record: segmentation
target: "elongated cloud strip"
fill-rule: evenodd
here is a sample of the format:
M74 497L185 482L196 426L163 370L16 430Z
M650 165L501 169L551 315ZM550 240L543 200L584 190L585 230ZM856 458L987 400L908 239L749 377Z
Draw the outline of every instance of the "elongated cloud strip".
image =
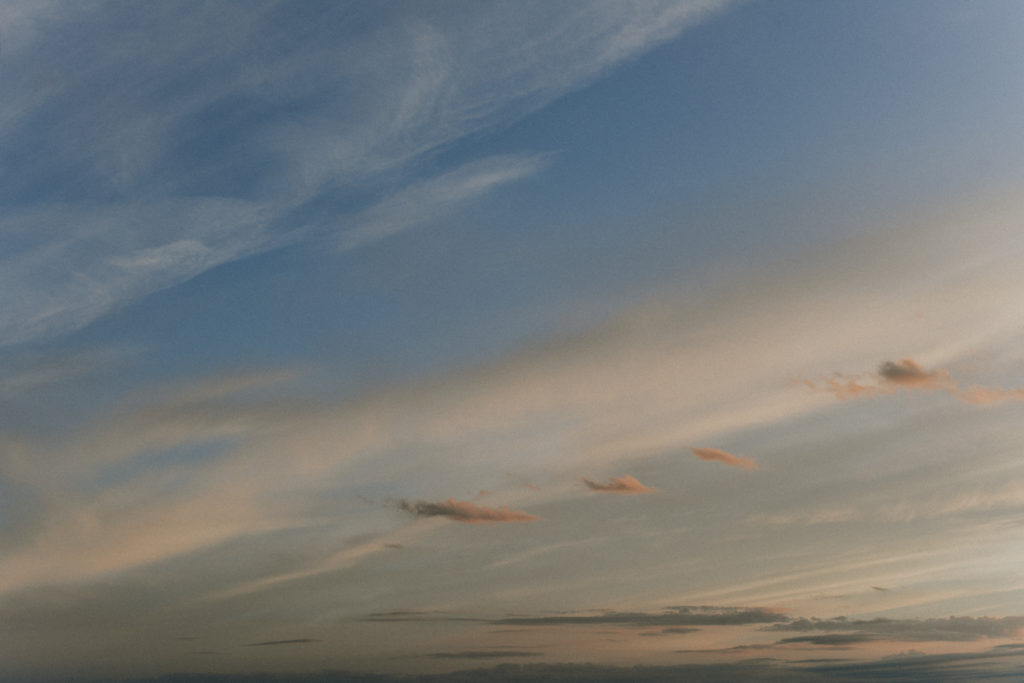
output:
M503 155L472 162L439 177L423 181L404 189L366 211L355 220L356 226L342 234L342 248L349 249L393 235L418 224L431 221L462 204L477 198L502 185L534 174L544 165L543 155Z
M581 480L590 490L603 493L636 494L656 493L656 489L646 486L632 476L627 475L620 477L612 477L606 485L583 477Z
M1016 636L1024 626L1024 617L1015 616L1002 618L986 617L955 617L924 619L890 619L854 620L841 617L833 619L811 619L803 618L768 626L763 630L778 631L836 631L845 632L854 631L860 634L880 636L895 640L918 641L970 641L983 638L1008 637Z
M512 617L499 620L493 623L505 625L530 625L534 626L584 624L612 624L641 627L660 626L681 626L767 624L788 621L789 617L772 610L758 607L677 606L667 608L660 613L605 611L598 614L564 615L532 617Z
M397 504L399 508L417 517L432 517L439 516L465 523L518 522L536 521L541 518L522 511L512 510L506 507L496 509L479 506L468 502L450 499L437 503L421 501L413 502L402 500Z
M1024 400L1024 389L1010 389L972 385L965 389L957 384L946 370L926 370L913 359L907 358L897 361L885 361L881 363L874 377L836 375L816 383L807 379L797 380L815 390L828 392L843 400L890 395L902 390L914 390L931 392L942 391L966 403L987 404L1011 400Z
M754 470L758 469L757 463L752 459L741 456L737 456L716 448L700 447L690 447L692 453L702 460L721 462L732 467L749 470Z

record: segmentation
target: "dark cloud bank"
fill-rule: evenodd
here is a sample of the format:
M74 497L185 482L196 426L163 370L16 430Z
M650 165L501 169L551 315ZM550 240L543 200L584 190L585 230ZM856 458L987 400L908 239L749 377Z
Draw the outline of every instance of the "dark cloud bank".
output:
M245 675L177 674L145 679L120 679L119 683L473 683L582 683L586 682L657 683L734 683L742 681L785 683L884 681L907 683L957 683L1024 680L1024 646L999 646L983 653L953 653L937 655L899 656L864 662L852 662L844 660L812 660L802 663L789 663L768 659L758 659L726 664L618 667L587 664L505 664L441 674L415 675L366 674L338 671L292 675L249 674ZM114 679L96 679L88 683L114 683ZM0 679L0 683L15 683L14 679Z

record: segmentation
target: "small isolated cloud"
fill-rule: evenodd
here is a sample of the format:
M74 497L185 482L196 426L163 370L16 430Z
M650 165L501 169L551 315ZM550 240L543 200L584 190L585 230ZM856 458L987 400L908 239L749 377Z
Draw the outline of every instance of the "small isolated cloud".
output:
M897 361L885 361L879 367L877 373L880 379L885 383L899 386L931 390L946 388L953 385L947 371L927 371L910 358Z
M851 376L836 374L817 383L806 379L795 379L794 382L804 384L815 390L828 392L842 400L890 395L902 390L913 390L933 392L944 392L966 403L979 404L988 404L1011 400L1024 400L1024 389L1006 389L1002 387L988 387L973 385L962 389L950 376L947 370L927 370L911 358L905 358L898 361L885 361L880 364L874 376Z
M273 646L299 644L317 643L322 641L318 639L304 638L298 638L300 639L277 640L246 644L246 647L252 647Z
M590 490L605 493L634 494L656 493L656 489L646 486L632 476L624 475L623 477L612 477L606 485L586 478L580 479Z
M397 503L399 508L417 517L432 517L439 516L466 523L519 522L526 522L540 520L537 516L522 511L512 510L507 507L496 508L490 508L463 501L459 501L450 498L446 501L434 502L401 500Z
M694 455L703 460L721 462L732 467L749 470L754 470L758 469L757 463L753 460L749 458L734 455L722 450L716 448L700 447L691 447L690 450Z

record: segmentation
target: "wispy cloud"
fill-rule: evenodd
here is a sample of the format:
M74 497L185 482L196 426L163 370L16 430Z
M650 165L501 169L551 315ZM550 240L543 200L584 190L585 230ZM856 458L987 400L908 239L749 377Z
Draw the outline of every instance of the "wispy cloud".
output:
M1024 628L1024 617L949 617L928 619L886 619L856 620L843 618L825 619L814 619L800 618L768 626L764 630L779 631L854 631L859 634L883 637L892 640L917 641L971 641L983 638L1014 637Z
M437 659L493 659L535 657L543 656L542 652L508 649L510 650L474 650L458 652L443 652L433 653L425 656Z
M1010 389L972 385L964 389L954 381L947 370L926 370L913 359L907 358L897 361L883 361L874 376L856 375L852 376L838 375L822 379L817 382L805 379L797 380L815 390L828 392L843 400L890 395L902 390L913 390L931 392L944 392L966 403L987 404L1011 400L1024 400L1024 389Z
M831 634L812 636L800 636L781 639L778 644L804 644L831 647L840 647L869 642L877 640L877 636L869 634Z
M417 517L443 517L456 521L468 523L518 522L526 522L540 520L537 516L522 511L512 510L507 507L495 508L490 508L463 501L449 499L445 501L435 502L399 500L397 504L399 508Z
M756 607L751 608L707 606L679 606L667 608L661 612L622 612L609 610L594 614L560 615L528 617L511 617L499 620L494 623L506 625L532 625L536 626L551 625L616 624L618 625L642 627L659 626L696 626L762 624L788 621L789 617L777 611Z
M585 478L581 479L585 486L593 491L604 493L635 494L644 494L656 492L656 489L646 486L632 476L625 475L621 477L612 477L608 483L601 483Z
M434 221L446 213L503 185L536 173L545 164L545 155L503 155L472 162L440 176L416 183L403 189L352 219L353 227L345 229L340 239L343 247L349 249L393 235L416 225Z
M259 642L247 644L246 647L256 647L273 646L290 645L303 644L318 643L323 641L318 639L306 638L296 638L298 639L276 640Z
M690 450L694 455L703 460L721 462L732 467L749 470L754 470L758 469L757 463L753 460L749 458L741 456L737 456L716 448L700 447L691 447Z
M14 169L1 193L0 252L5 254L0 281L0 345L71 332L114 310L222 264L324 231L342 232L349 247L442 215L452 207L539 168L541 158L515 155L485 159L422 181L410 163L438 148L480 130L515 120L680 33L726 3L715 0L645 3L533 4L512 9L496 3L478 3L455 14L439 6L422 6L411 16L356 30L345 6L313 3L297 10L279 2L264 0L240 6L199 3L186 12L154 4L132 13L116 5L60 2L5 3L0 15L6 26L2 78L5 106L0 122L5 168ZM355 187L358 193L391 197L360 215L339 199Z

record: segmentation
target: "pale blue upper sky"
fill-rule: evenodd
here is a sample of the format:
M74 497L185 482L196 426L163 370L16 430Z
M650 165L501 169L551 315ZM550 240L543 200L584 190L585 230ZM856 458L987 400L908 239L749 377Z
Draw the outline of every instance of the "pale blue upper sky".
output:
M172 672L445 671L510 661L725 666L753 653L788 661L839 656L865 660L911 651L1005 662L1024 615L1024 586L1017 577L1024 495L1021 449L1024 211L1024 6L1013 1L205 2L63 2L6 0L0 17L0 677L143 676ZM805 621L895 618L888 627Z

